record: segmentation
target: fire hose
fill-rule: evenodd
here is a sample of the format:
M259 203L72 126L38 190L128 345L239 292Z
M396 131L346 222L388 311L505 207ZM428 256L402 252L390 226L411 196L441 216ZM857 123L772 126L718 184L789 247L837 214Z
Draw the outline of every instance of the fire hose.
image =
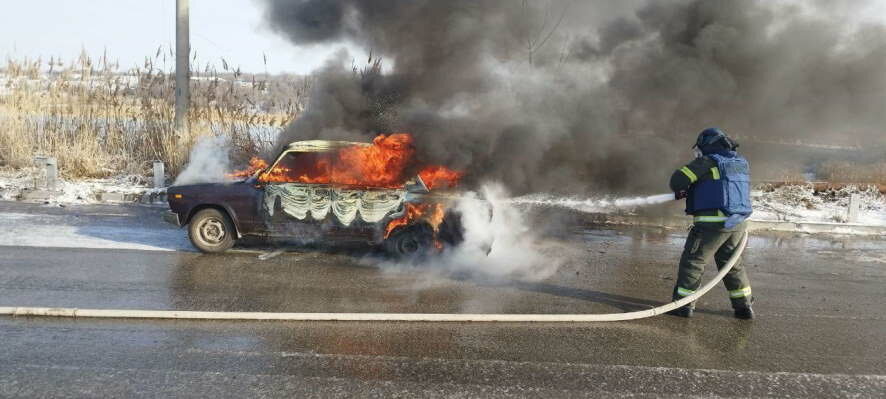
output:
M25 316L97 318L225 320L252 321L265 320L292 321L376 321L399 322L593 322L634 320L656 316L688 304L700 298L720 282L739 260L747 244L748 234L746 231L737 249L715 277L694 293L674 302L645 310L610 314L460 314L406 313L276 313L254 312L217 312L195 311L155 310L55 308L39 307L0 307L0 315Z

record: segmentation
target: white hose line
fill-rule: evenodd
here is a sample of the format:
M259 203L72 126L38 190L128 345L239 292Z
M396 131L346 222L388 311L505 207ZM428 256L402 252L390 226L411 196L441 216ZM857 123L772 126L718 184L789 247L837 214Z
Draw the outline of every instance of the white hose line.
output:
M222 320L336 321L377 321L400 322L591 322L632 320L656 316L695 301L717 285L739 260L747 244L749 234L745 232L739 246L728 262L714 278L694 293L677 301L646 310L622 313L606 314L443 314L399 313L276 313L254 312L215 312L193 311L155 310L102 309L52 308L40 307L0 307L0 315L23 316L102 318Z

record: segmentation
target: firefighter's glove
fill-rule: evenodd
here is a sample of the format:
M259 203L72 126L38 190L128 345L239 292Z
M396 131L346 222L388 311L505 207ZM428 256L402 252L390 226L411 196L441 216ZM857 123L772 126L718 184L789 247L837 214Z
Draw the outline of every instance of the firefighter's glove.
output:
M687 198L689 193L688 194L688 190L682 190L675 192L675 198L678 200Z

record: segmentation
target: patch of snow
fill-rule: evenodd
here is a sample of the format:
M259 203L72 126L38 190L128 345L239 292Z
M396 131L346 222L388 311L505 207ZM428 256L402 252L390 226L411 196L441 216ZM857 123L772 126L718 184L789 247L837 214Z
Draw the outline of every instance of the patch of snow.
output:
M847 223L850 198L855 194L860 201L860 210L856 224L886 226L886 197L875 189L871 188L848 186L838 190L831 190L816 192L812 185L785 185L770 191L754 191L754 210L752 219L766 221L812 222L821 223Z
M54 195L49 202L61 204L86 204L99 202L97 197L101 193L139 194L161 193L166 188L152 188L148 186L148 178L132 175L121 175L108 178L71 180L60 178L57 185L58 194ZM0 170L0 200L16 200L24 190L41 187L41 171L37 168L24 168L16 170Z
M13 200L17 199L19 195L24 188L35 186L37 177L36 168L25 168L18 170L8 170L0 172L0 200Z
M97 202L97 193L103 193L140 194L150 192L152 189L143 182L143 179L137 176L119 176L115 177L102 179L88 179L73 181L61 180L59 184L61 195L53 198L53 202L64 203L90 203Z

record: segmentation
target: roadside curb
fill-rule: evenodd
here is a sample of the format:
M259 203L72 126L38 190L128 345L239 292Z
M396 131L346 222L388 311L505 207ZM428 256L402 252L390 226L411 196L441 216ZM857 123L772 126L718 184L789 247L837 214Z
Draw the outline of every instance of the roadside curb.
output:
M750 231L769 231L796 232L812 234L862 235L886 236L886 226L868 225L863 224L843 223L805 222L773 221L761 220L750 220Z
M130 193L99 191L92 192L96 200L89 203L116 204L163 204L167 203L166 188L158 189L152 189L146 190L142 192ZM64 193L60 191L34 190L32 189L22 189L18 194L13 197L13 201L30 203L45 202L52 202Z
M98 201L106 203L140 203L144 204L165 203L167 202L166 190L164 188L158 191L151 190L140 193L129 193L97 192L95 194Z

